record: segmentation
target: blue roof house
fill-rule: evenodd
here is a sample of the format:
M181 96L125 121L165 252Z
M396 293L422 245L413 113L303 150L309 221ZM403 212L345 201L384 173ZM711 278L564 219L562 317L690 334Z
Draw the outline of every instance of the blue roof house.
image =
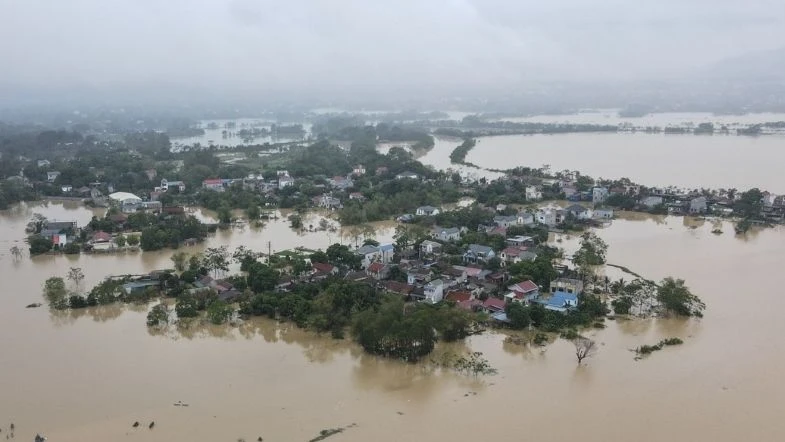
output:
M578 296L574 293L569 293L562 291L555 291L550 297L538 299L534 302L539 302L543 304L546 309L563 313L569 310L569 309L577 307L578 303Z

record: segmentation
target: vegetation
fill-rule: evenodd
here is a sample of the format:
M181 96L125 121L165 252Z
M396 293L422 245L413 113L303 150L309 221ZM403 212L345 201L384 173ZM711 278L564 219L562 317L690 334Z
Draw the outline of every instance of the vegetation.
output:
M476 139L465 139L463 143L457 147L451 152L450 157L451 163L458 164L465 164L465 158L469 152L476 144Z
M702 317L706 305L686 287L684 280L668 277L663 280L657 290L657 298L666 312L680 316L691 316Z
M575 339L574 338L573 342L578 365L581 365L582 361L586 358L593 356L597 352L597 347L595 341L584 337L579 337Z
M684 342L679 338L670 338L662 340L657 344L653 345L643 345L635 349L636 359L640 359L642 357L652 353L660 350L666 346L680 345Z

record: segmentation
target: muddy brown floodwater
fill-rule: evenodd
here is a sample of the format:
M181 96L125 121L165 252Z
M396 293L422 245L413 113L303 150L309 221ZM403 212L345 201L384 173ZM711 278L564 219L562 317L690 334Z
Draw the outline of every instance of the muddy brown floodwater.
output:
M680 218L640 218L615 221L611 227L597 231L610 244L609 262L622 264L654 280L670 275L682 277L707 303L706 317L699 321L670 320L608 321L608 329L588 333L601 344L598 354L577 368L571 343L559 340L542 350L503 343L505 335L488 333L438 351L481 350L500 374L480 380L430 371L425 365L409 365L367 356L350 342L333 340L268 320L250 321L239 327L211 327L150 333L144 325L147 306L111 306L72 313L52 313L45 308L25 309L26 304L42 301L41 286L46 277L64 274L70 266L82 266L89 285L112 273L168 267L171 251L108 256L42 257L14 262L7 250L24 238L24 225L34 210L51 218L89 220L91 211L51 203L47 207L23 206L0 214L0 415L3 434L13 421L17 440L30 440L39 432L53 441L234 441L238 440L309 441L323 429L358 425L328 439L336 441L396 441L407 440L462 441L658 441L669 440L726 441L772 441L785 439L785 386L780 379L785 368L785 341L780 339L785 301L776 283L785 251L785 231L770 228L738 239L726 223L723 235L712 235L712 223L686 223ZM284 222L270 223L266 229L222 232L206 244L240 244L261 249L268 239L282 248L295 241L323 246L328 243L324 233L294 236ZM670 336L682 337L685 343L636 362L629 349ZM572 248L574 237L561 244ZM173 406L178 400L190 406Z

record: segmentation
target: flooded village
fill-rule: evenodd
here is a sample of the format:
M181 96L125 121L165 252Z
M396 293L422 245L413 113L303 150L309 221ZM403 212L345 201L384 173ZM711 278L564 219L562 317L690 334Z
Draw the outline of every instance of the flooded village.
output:
M219 165L204 179L170 169L171 159L158 164L140 187L123 190L105 178L86 182L83 196L73 196L75 185L41 174L36 187L55 188L77 199L21 202L0 213L0 273L7 284L0 302L0 322L10 338L0 342L6 370L0 388L10 400L0 402L0 415L13 419L17 437L44 434L51 440L81 440L88 435L105 440L310 440L328 430L334 440L464 439L492 436L499 440L520 440L519 427L476 425L522 403L533 405L518 420L538 440L565 440L578 428L591 428L610 412L630 434L651 419L664 422L635 437L646 441L679 438L700 426L702 439L733 440L753 432L764 439L777 436L777 430L761 424L782 412L772 392L782 393L775 371L783 362L776 341L763 352L756 343L778 332L779 297L764 292L761 302L738 302L752 280L767 277L783 244L781 196L753 189L684 190L680 187L645 187L628 180L592 179L575 172L552 172L521 158L493 178L426 167L394 147L382 156L373 145L336 150L319 144L323 159L304 147L271 156L262 168L240 175ZM402 349L367 341L355 328L367 304L383 311L387 296L402 301L403 321L422 312L473 323L452 340L441 323L432 325L439 337L433 348L415 358L389 357ZM706 305L701 319L670 312L660 291L670 277L681 279ZM496 374L466 375L443 362L477 351ZM344 318L341 304L331 300L331 317L322 317L318 298L332 289L372 303L352 303ZM671 339L684 343L640 359L634 350ZM596 343L591 356L576 364L576 335ZM41 288L49 278L61 278L66 291L49 299ZM773 401L753 406L754 413L728 416L726 410L738 403L755 404L762 397ZM589 441L611 439L618 429L597 428L583 435ZM477 155L490 138L483 138L468 156ZM337 167L314 165L344 157ZM425 164L438 145L420 158Z

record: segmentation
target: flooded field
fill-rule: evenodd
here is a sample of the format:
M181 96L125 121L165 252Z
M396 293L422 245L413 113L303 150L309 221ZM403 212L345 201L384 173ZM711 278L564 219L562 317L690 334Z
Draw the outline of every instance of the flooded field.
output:
M504 334L488 333L438 351L480 350L500 374L479 380L368 356L350 342L333 340L267 320L250 321L238 327L206 327L150 333L144 325L147 306L111 306L70 313L24 308L29 302L42 302L41 285L48 276L64 274L71 265L83 267L88 286L110 273L143 271L169 266L172 251L100 256L48 256L14 262L7 250L24 236L24 225L34 210L52 219L76 219L81 226L93 215L89 210L50 203L46 208L21 206L0 214L0 276L4 282L0 298L0 357L3 374L0 378L0 427L16 424L16 440L31 440L38 431L53 441L210 441L263 440L309 441L323 429L352 426L329 441L472 440L609 441L703 440L707 441L782 440L785 434L778 417L785 411L785 389L780 374L785 367L785 343L775 338L783 328L780 316L785 300L776 290L757 290L758 283L776 274L785 244L785 232L778 228L756 232L743 239L733 236L731 226L723 225L724 235L712 235L712 222L696 223L670 217L620 219L597 233L610 244L608 262L626 266L651 279L679 276L707 303L706 317L701 321L655 320L609 322L606 330L587 332L602 345L585 367L576 367L571 343L560 340L543 349L504 343ZM204 246L227 244L263 249L268 240L278 249L300 245L322 247L329 243L324 232L297 236L282 219L259 230L250 228L219 233ZM684 338L685 344L635 362L631 348L672 336ZM574 236L558 244L570 250ZM392 235L389 227L378 236ZM190 406L174 406L179 400Z
M650 134L580 133L559 135L520 135L481 137L465 160L481 167L504 170L519 166L538 168L548 164L552 171L576 170L595 177L612 178L628 177L634 181L649 186L674 186L694 188L735 188L742 190L757 187L774 192L785 193L785 183L780 179L777 171L780 163L785 162L785 137L772 135L756 137L719 135L708 136ZM443 158L449 163L449 151Z

